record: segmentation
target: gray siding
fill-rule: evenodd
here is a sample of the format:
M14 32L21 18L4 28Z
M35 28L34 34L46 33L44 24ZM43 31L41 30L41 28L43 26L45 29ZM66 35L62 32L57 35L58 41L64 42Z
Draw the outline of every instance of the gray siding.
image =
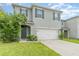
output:
M37 34L38 29L40 28L41 29L48 29L53 31L54 30L52 29L57 30L61 29L61 22L57 17L57 20L54 20L53 16L54 17L53 13L55 12L60 13L60 11L55 11L47 9L36 7L32 6L34 7L28 8L24 8L28 10L28 14L27 19L28 24L26 25L29 25L31 28L31 34ZM35 8L43 9L44 11L44 18L36 18L35 15ZM23 7L19 7L15 6L15 12L18 12L20 8L21 8ZM31 20L33 23L33 24L30 22ZM59 16L59 18L60 18L60 17Z
M75 19L71 19L73 20L69 20L64 23L64 26L70 29L69 32L69 37L73 38L77 38L77 20Z
M79 17L76 17L78 18L74 18L76 19L77 29L77 38L79 38Z
M39 27L44 28L45 27L46 28L59 29L61 28L61 21L55 20L53 20L53 12L55 11L52 11L44 9L43 8L44 12L44 19L42 18L36 18L35 15L35 8L43 9L38 7L33 7L33 14L32 12L33 16L33 21L35 25L36 28L41 28Z

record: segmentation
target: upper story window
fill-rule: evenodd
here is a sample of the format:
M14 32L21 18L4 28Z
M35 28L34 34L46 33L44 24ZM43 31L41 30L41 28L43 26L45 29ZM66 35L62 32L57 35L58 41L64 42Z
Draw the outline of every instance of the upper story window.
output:
M28 16L28 10L24 9L21 8L20 11L20 13L26 16Z
M36 8L35 11L35 17L40 18L44 18L44 10L41 10Z
M18 7L14 7L14 12L18 14L20 13L20 8Z
M60 13L54 12L53 13L53 20L60 20Z

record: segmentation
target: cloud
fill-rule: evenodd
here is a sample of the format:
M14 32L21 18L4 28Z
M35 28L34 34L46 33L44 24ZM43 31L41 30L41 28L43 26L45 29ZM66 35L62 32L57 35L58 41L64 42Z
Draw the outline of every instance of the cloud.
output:
M61 14L62 19L67 19L72 17L77 16L79 15L79 10L74 11L76 10L63 10L62 16Z
M79 9L74 9L78 7L74 6L76 7L73 6L74 4L73 5L65 3L60 3L56 4L49 4L47 5L53 9L55 9L63 11L62 15L61 16L62 19L67 19L72 17L77 16L79 15Z
M59 9L65 4L63 3L58 3L60 4L56 4L49 6L52 8Z

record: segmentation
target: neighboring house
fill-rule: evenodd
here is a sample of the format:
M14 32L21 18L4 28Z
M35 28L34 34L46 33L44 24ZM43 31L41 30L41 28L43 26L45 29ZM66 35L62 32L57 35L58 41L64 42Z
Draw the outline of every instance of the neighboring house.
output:
M79 38L79 16L75 16L77 17L73 17L64 21L63 24L63 28L62 28L64 32L64 36L66 37L69 36L71 38Z
M60 21L61 16L60 18L62 12L57 10L55 10L48 8L35 5L33 5L30 7L25 7L13 4L13 6L12 4L14 12L24 14L27 18L27 24L25 25L21 25L21 30L20 34L21 32L20 36L21 40L25 40L26 39L26 35L29 36L27 35L32 34L37 35L38 39L39 40L54 39L58 39L60 28L61 30L61 19Z

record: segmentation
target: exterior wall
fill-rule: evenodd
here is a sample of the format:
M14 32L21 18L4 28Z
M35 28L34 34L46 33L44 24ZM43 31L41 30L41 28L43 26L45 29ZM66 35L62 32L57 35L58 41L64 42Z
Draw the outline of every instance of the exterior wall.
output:
M77 38L79 38L79 17L76 18L77 24Z
M79 24L77 22L77 38L79 38Z
M28 8L24 8L28 10L28 17L27 17L27 22L28 24L25 25L29 25L31 27L31 34L34 34L37 35L38 30L48 30L49 33L48 34L50 33L50 36L49 37L51 36L52 37L52 34L53 34L54 37L53 31L56 31L57 32L56 34L58 34L59 29L61 29L61 21L60 20L53 20L53 12L61 13L59 11L52 11L52 10L48 10L49 9L39 8L39 7L33 7L29 9ZM37 18L35 17L35 8L43 9L44 10L44 19L43 18ZM17 8L19 10L19 8L17 6L15 10L15 12ZM57 38L59 37L56 35ZM29 22L31 22L30 24ZM52 31L50 32L50 31ZM52 34L51 33L52 32ZM33 24L32 24L33 23ZM20 33L21 33L21 32Z
M65 27L65 23L64 20L61 20L61 26L62 28Z
M36 35L36 30L34 25L31 25L31 33L32 35Z
M42 8L37 7L33 7L31 8L28 9L29 8L24 8L22 9L27 9L28 10L27 22L33 21L36 28L48 28L57 29L61 29L61 21L59 20L53 20L53 12L61 13L57 11L53 11ZM44 11L44 19L42 18L36 18L35 15L35 8L43 9ZM23 7L16 7L15 5L15 10L18 14L20 12L19 9Z
M35 25L36 28L48 28L57 29L61 29L61 21L55 20L53 20L53 13L54 11L47 10L42 8L37 7L33 7L33 11L32 9L33 13L32 11L33 17L33 21ZM43 9L44 11L44 19L42 18L36 18L35 15L35 8Z
M69 37L72 38L78 38L77 35L77 20L73 18L70 20L68 20L64 22L64 26L70 29L69 32Z

